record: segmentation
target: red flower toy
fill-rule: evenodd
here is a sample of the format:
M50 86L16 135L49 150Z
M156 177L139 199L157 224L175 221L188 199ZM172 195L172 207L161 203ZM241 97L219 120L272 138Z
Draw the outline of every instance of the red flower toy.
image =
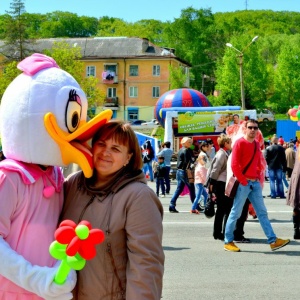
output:
M63 284L65 281L71 269L80 270L85 266L86 260L94 258L96 254L95 246L103 242L105 238L104 232L99 229L92 229L90 223L87 221L81 221L78 225L70 220L64 220L59 226L54 235L56 240L50 246L49 251L52 256L57 259L62 260L54 280L58 284Z

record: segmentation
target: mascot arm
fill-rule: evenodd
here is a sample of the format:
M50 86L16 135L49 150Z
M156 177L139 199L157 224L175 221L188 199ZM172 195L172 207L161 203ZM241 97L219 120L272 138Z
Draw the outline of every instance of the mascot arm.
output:
M63 285L58 285L52 281L59 266L51 268L33 265L13 250L11 248L7 242L0 236L0 251L1 261L0 274L17 285L47 300L67 300L72 299L72 294L71 292L76 283L76 275L75 271L71 271L67 280Z

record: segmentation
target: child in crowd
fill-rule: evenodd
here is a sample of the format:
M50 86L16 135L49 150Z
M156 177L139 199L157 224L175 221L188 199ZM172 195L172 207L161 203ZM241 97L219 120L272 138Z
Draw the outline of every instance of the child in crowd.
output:
M191 213L198 214L199 214L198 205L198 204L203 194L204 200L204 204L205 206L208 196L208 194L204 186L205 180L206 182L207 169L205 166L206 162L206 158L205 154L201 155L201 153L200 153L197 160L197 164L195 168L195 180L196 196L194 201L192 205Z
M159 190L161 186L162 197L165 197L165 188L164 181L166 174L167 170L166 166L164 162L164 158L163 156L159 156L158 158L158 162L155 162L154 167L154 177L156 180L156 193L158 197L159 195Z

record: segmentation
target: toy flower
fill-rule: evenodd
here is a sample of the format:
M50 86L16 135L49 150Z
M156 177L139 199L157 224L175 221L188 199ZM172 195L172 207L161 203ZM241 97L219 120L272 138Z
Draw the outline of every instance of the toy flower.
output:
M55 241L51 244L49 249L50 253L54 258L62 260L61 264L55 277L54 281L59 284L63 284L66 280L67 276L71 269L80 270L85 266L86 260L91 259L96 255L96 251L95 246L103 242L105 237L104 233L99 229L92 229L91 224L87 221L81 221L78 225L70 220L65 220L60 224L58 229L55 232Z

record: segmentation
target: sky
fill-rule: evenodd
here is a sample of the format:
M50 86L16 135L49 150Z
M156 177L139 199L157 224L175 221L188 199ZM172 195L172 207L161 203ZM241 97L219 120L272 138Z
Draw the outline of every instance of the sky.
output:
M141 0L81 0L23 0L27 13L39 13L44 14L49 12L60 11L76 13L79 16L86 16L99 18L105 16L119 18L127 22L135 22L144 19L152 19L165 22L170 21L180 17L181 10L190 7L197 9L211 9L212 13L221 12L231 12L239 10L262 10L285 11L293 11L300 12L300 0L153 0L149 1ZM3 14L10 9L10 4L13 0L0 0L0 14Z

